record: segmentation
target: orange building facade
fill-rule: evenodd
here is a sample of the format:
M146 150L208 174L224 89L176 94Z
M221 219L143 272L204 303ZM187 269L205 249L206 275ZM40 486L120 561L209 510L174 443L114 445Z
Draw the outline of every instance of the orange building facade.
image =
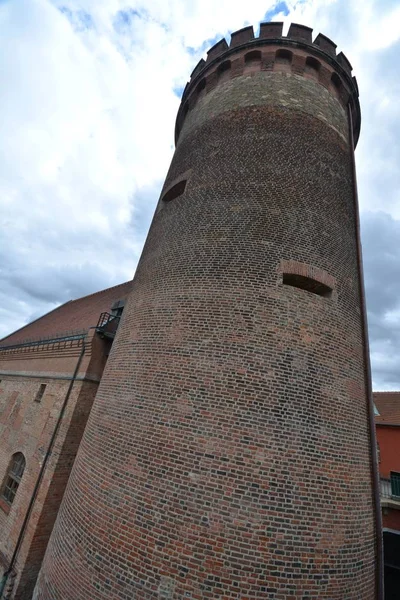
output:
M400 585L400 391L396 392L374 392L376 432L378 449L383 529L384 555L385 600L398 600Z

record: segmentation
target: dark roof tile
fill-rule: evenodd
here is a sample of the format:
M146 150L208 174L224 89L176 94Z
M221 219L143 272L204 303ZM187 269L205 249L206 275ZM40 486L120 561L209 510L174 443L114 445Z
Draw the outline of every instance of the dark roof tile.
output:
M375 405L380 415L375 415L376 424L387 424L400 425L400 391L392 391L390 392L374 392L373 397Z

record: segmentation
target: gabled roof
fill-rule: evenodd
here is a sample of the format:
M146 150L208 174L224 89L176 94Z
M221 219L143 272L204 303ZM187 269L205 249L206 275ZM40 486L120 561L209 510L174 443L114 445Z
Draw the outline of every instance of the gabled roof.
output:
M126 298L132 286L132 281L124 283L92 294L78 299L69 301L0 340L0 348L2 347L45 338L54 338L68 334L87 331L89 327L96 326L101 313L110 311L114 302Z
M374 392L373 397L375 405L379 414L375 415L376 424L385 424L400 425L400 391L393 391L389 392Z

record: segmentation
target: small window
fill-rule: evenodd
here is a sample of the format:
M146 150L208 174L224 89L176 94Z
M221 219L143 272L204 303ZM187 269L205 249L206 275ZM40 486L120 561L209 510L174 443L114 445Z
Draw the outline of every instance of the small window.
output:
M35 398L35 402L41 402L42 399L45 392L46 386L46 384L40 384L40 386Z
M320 62L316 59L312 57L307 57L305 67L305 73L312 74L310 75L318 76L318 75L320 68Z
M166 192L162 199L165 202L169 202L175 199L183 194L185 190L187 181L186 180L182 180Z
M261 62L262 55L260 51L251 51L246 54L244 58L244 73L252 73L256 72L260 70Z
M111 308L111 315L115 317L121 317L124 309L124 304L125 304L124 300L115 301Z
M252 52L248 52L245 56L245 63L261 62L261 51L250 51Z
M391 491L392 496L399 498L400 496L400 473L391 471L390 473Z
M277 63L290 64L292 61L292 52L291 52L287 50L281 49L276 52L275 60Z
M13 455L13 456L1 490L1 498L3 499L10 505L13 503L17 490L20 484L21 480L25 467L25 459L22 453L17 453Z
M217 70L218 78L218 80L225 80L229 78L230 77L231 61L227 60L220 65L219 66Z
M340 77L335 73L333 73L331 78L331 82L335 91L336 91L338 95L339 97L342 87L342 83Z
M330 297L332 292L332 288L318 281L308 277L302 275L283 273L283 284L298 288L315 294L321 296L326 297Z
M204 77L199 83L196 88L196 94L198 95L205 89L206 85L206 80Z

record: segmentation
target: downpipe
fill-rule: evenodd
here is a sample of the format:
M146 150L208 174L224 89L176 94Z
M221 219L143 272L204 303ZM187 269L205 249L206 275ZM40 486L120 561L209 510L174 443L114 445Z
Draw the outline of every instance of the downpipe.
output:
M349 102L348 107L349 132L351 149L351 162L352 166L356 240L357 244L357 257L359 276L359 289L361 308L361 317L363 341L365 385L367 393L368 403L368 416L371 451L371 472L373 488L373 496L375 515L376 541L376 600L384 600L384 573L382 527L382 513L379 489L380 483L378 469L376 435L375 426L370 359L366 303L361 241L359 208L354 147L353 122L350 104Z

